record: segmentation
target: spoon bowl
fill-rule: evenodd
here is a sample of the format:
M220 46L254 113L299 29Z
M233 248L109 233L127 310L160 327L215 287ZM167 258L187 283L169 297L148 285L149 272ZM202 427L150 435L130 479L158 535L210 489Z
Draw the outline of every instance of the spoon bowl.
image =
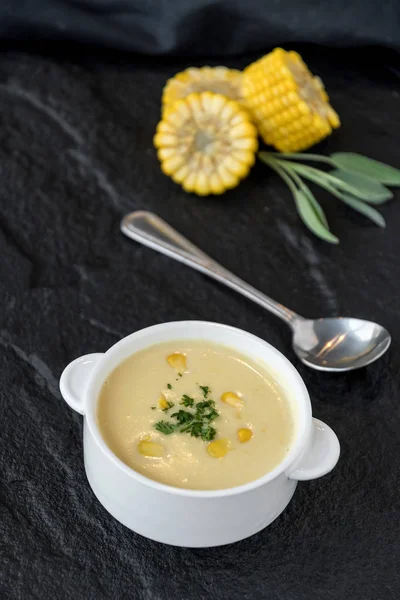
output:
M390 346L391 338L386 329L375 323L352 318L324 318L312 320L306 319L253 287L223 267L153 213L145 211L137 211L125 216L120 224L123 233L134 240L185 264L209 276L239 293L261 306L281 319L291 327L293 332L293 350L303 363L316 370L342 372L364 367L381 357Z
M294 332L293 341L293 350L303 363L310 367L320 371L339 372L349 371L368 365L382 356L390 346L391 336L385 328L375 323L355 318L342 318L323 318L312 320L300 318L293 320L292 327Z

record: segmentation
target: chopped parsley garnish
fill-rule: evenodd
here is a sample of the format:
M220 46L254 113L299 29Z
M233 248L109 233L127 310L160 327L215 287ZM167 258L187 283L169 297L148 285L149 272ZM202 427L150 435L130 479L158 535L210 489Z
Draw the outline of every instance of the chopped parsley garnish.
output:
M172 389L172 385L169 383L168 382L167 387L170 391Z
M174 406L174 403L170 401L167 401L167 406L161 410L164 412L168 412L167 411Z
M172 423L162 420L162 421L157 422L154 426L157 431L166 435L172 434L175 430L177 426L172 424Z
M209 420L207 421L211 421L213 420L219 416L219 414L215 409L211 409L210 412L207 413L203 415L203 418Z
M194 403L194 399L185 394L182 397L180 404L184 405L186 407L193 407Z
M151 406L151 410L156 410L156 406Z
M210 409L216 412L214 406L215 408L215 402L212 400L208 400L206 401L198 402L196 405L196 414L198 418L203 418L203 416L209 413L206 413L207 409Z
M209 386L199 386L203 393L205 400L210 392L210 390Z
M179 425L182 425L191 421L195 418L194 417L193 413L187 411L181 410L178 411L178 412L171 415L174 419L175 417Z
M180 377L184 376L182 374L182 373L179 372L178 375Z
M187 432L193 437L197 437L195 438L201 437L203 428L203 425L201 421L194 421L191 425L191 427L187 429Z
M218 418L219 414L217 410L215 401L210 399L195 403L195 399L185 394L182 397L180 404L195 411L192 411L180 409L171 415L172 421L159 421L153 426L159 431L167 435L177 431L181 433L188 433L191 437L200 438L204 441L212 441L215 437L217 432L215 428L211 426L211 422ZM204 398L209 395L210 391L209 386L199 386L203 391ZM168 402L169 406L164 411L168 410L175 404Z
M215 428L208 426L207 428L203 429L201 436L204 442L205 441L211 441L215 438L216 432Z

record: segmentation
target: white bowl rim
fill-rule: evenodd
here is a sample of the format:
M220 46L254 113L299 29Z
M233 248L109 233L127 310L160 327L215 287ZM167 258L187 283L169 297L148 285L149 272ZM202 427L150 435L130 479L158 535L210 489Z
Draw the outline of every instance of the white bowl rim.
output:
M309 393L301 376L292 363L276 348L261 338L242 329L216 322L193 320L164 322L141 329L126 336L117 342L106 351L93 368L85 394L84 402L85 408L84 418L91 434L103 453L112 461L116 468L123 471L126 475L156 490L175 495L199 498L215 498L240 494L251 491L273 480L286 471L302 454L308 442L312 424L312 413ZM134 341L153 333L156 329L173 330L177 325L211 327L226 331L244 335L255 342L260 343L280 360L283 367L293 375L297 389L295 394L300 393L299 406L304 411L303 428L299 430L285 459L272 470L256 480L234 487L212 490L199 490L177 487L158 482L139 473L127 465L112 452L101 435L96 419L96 412L98 400L98 395L88 408L89 399L93 394L93 388L105 365L114 354ZM194 336L192 339L207 339L206 335L202 338ZM238 349L232 344L226 343L228 347Z

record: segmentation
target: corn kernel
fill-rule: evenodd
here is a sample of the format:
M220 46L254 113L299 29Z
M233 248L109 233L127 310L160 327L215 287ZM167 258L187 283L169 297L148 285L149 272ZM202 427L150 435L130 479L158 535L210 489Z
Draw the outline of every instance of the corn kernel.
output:
M209 443L207 447L207 453L214 458L221 458L225 456L229 450L229 440L226 438L220 438L222 439L215 440Z
M162 445L149 441L146 439L142 439L138 444L137 448L139 453L145 456L150 457L162 457L164 453L164 449L163 449Z
M237 433L238 438L241 443L244 443L248 442L252 438L253 434L251 430L247 428L240 428Z
M161 408L163 410L167 409L169 406L167 401L165 397L162 395L159 399L158 404L160 409Z
M185 371L187 369L187 365L186 356L183 354L176 352L167 357L167 360L170 366L176 370L176 371L181 373Z
M245 405L243 401L238 395L233 392L226 392L221 395L221 401L227 404L236 408L241 408Z

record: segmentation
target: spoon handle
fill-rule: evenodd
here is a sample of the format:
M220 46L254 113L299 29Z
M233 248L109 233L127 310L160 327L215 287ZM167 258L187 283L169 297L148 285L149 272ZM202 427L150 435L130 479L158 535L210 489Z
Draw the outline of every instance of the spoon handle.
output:
M136 241L187 265L211 277L233 289L264 308L291 325L295 319L300 318L296 313L270 298L242 280L220 265L156 215L146 211L136 211L125 216L121 223L121 231L126 235Z

